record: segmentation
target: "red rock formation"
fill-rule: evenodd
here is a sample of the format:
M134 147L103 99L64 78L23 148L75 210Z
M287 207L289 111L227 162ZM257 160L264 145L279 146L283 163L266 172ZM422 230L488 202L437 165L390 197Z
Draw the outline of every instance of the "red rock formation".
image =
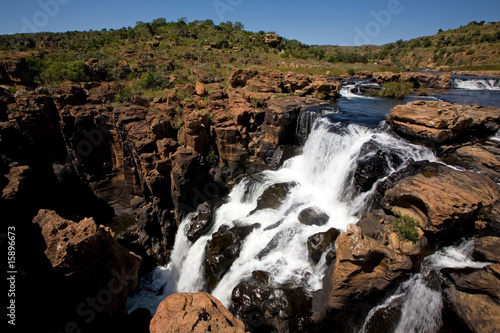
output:
M391 185L389 190L387 190L381 204L384 209L414 217L420 222L420 226L424 231L434 233L450 228L458 224L470 221L480 212L490 213L494 207L500 204L500 187L487 176L471 172L457 171L440 164L430 164L418 173L404 178Z
M349 225L347 231L340 234L335 243L336 261L331 264L323 280L323 289L314 297L313 306L318 315L322 315L327 311L344 309L348 304L348 300L352 297L362 297L378 291L383 291L401 275L403 271L411 269L412 263L409 257L402 255L371 238L363 235L360 227L353 225Z
M78 223L63 219L53 211L41 210L32 222L40 226L46 246L45 255L54 269L75 281L85 282L87 284L80 287L87 289L90 296L103 288L108 288L115 275L120 274L120 281L123 285L120 291L113 295L113 301L106 308L113 316L124 309L127 295L131 293L136 287L138 282L138 272L140 264L140 257L129 251L118 243L110 229L101 225L97 226L91 218L84 219Z
M425 101L415 101L406 104L396 106L388 116L387 121L396 132L415 139L436 144L442 144L452 140L467 130L479 128L483 130L482 136L486 130L492 134L500 128L500 108L482 107L475 105L454 104L445 102Z
M224 333L245 333L245 324L235 317L214 297L207 293L197 293L193 294L185 293L180 293L171 295L161 302L150 324L150 333L157 333L191 332L196 333L215 332Z

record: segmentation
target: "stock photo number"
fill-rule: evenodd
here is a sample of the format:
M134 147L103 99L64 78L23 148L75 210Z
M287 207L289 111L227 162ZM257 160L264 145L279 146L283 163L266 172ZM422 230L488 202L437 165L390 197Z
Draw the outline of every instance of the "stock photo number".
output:
M15 231L16 231L14 226L9 226L7 232L7 245L8 243L7 252L7 282L8 289L7 293L8 299L7 314L8 320L8 324L15 326L16 314L16 273L17 275L16 266L16 236Z

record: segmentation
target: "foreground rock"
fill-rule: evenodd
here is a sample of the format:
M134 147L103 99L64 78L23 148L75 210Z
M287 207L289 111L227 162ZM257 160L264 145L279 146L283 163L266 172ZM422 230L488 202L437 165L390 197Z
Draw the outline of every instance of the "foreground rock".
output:
M231 333L245 333L245 326L242 321L233 316L216 298L207 293L179 293L171 295L161 302L150 324L150 333L177 333L184 332L203 333L208 332Z
M270 332L289 333L307 331L306 327L311 322L311 297L300 287L276 287L269 285L269 273L260 271L253 271L253 279L239 283L233 290L231 299L232 301L231 311L246 323L248 332Z
M491 135L497 131L500 127L500 108L486 107L475 105L454 104L445 102L427 101L415 101L402 105L396 106L388 116L387 121L394 131L409 138L436 145L440 145L458 138L462 134L467 131L474 131L477 136Z
M424 162L415 164L402 170L397 174L390 177L381 185L381 189L387 189L381 203L384 209L400 215L408 215L419 221L421 228L427 233L437 233L444 230L462 226L466 223L473 223L479 214L490 216L494 224L498 218L493 212L500 203L500 187L487 176L472 172L464 172L455 170L441 164Z
M411 269L412 263L409 257L402 255L378 242L374 239L363 235L360 227L353 225L349 225L347 230L338 237L335 244L336 260L329 267L323 280L323 288L313 298L313 308L318 318L332 311L339 310L347 310L349 300L353 297L359 298L366 297L371 294L386 290L403 272Z
M105 306L105 311L109 312L112 317L124 310L127 295L136 288L138 281L138 272L140 264L140 257L129 251L118 243L110 229L102 226L97 226L93 220L87 218L77 223L62 218L52 211L41 209L32 222L39 225L46 245L45 255L55 270L65 275L75 283L80 284L80 289L86 290L86 294L91 295L97 294L101 289L107 289L112 298L112 302ZM120 279L115 278L120 273Z
M475 252L479 259L487 259L491 264L482 269L470 271L465 270L461 271L452 271L446 274L446 287L445 292L446 302L450 309L467 329L472 332L497 332L500 325L500 257L498 253L498 247L500 244L500 238L496 237L485 237L478 239L475 243Z

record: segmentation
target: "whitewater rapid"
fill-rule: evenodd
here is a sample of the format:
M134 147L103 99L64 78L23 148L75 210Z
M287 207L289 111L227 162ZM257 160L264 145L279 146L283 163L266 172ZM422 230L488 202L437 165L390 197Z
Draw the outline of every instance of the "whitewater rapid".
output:
M359 333L369 333L372 325L376 326L381 324L372 319L380 311L391 313L390 318L398 318L393 329L386 327L386 332L403 333L431 333L438 332L442 324L442 316L443 300L440 281L441 277L439 271L444 268L451 268L458 269L469 268L480 269L490 264L486 262L476 262L471 258L474 247L474 240L463 240L460 244L442 249L424 259L420 273L414 275L399 286L396 292L379 305L373 308L368 314Z
M229 195L228 201L216 210L213 224L208 232L193 244L187 238L186 234L193 214L187 216L182 222L177 233L170 263L164 267L159 267L150 275L141 281L140 291L128 299L129 311L142 307L149 308L153 314L160 301L172 293L206 291L206 283L203 270L207 243L215 232L223 225L233 226L244 226L259 223L260 227L252 231L244 241L239 255L212 293L226 306L230 305L232 291L237 284L250 277L254 270L270 272L270 284L277 286L285 284L299 286L311 292L322 288L322 281L326 268L324 256L317 266L312 265L308 257L307 239L316 233L328 231L331 227L344 231L349 223L356 223L367 205L376 185L369 192L359 193L354 189L352 178L361 147L370 140L375 142L384 150L395 152L405 162L399 168L405 167L412 160L436 160L434 154L425 147L413 145L386 131L352 124L347 126L331 122L325 117L317 119L303 149L303 154L287 160L279 170L263 172L256 177L248 177L235 186ZM253 211L256 207L258 199L270 185L294 182L286 198L278 208ZM311 206L329 215L329 221L324 225L306 225L298 222L298 214ZM277 246L264 256L257 256L274 237Z

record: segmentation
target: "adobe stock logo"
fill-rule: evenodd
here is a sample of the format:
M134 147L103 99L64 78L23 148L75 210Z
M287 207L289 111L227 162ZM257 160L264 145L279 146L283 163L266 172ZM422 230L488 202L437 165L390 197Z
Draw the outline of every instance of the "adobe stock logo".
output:
M32 16L31 20L26 17L26 16L22 18L23 25L21 31L23 33L33 33L40 32L42 28L46 26L51 18L55 17L59 12L60 6L68 3L72 0L39 0L37 3L41 9Z
M364 29L362 29L357 26L354 28L355 34L354 41L354 45L359 46L363 45L370 44L373 38L377 37L381 32L382 28L386 28L391 23L393 16L401 13L404 8L399 0L390 0L387 4L387 8L381 10L377 12L373 10L370 11L371 16L375 19L370 21L365 24Z
M224 15L227 11L231 12L244 1L242 0L214 0L212 4L219 17L220 21L224 21Z

